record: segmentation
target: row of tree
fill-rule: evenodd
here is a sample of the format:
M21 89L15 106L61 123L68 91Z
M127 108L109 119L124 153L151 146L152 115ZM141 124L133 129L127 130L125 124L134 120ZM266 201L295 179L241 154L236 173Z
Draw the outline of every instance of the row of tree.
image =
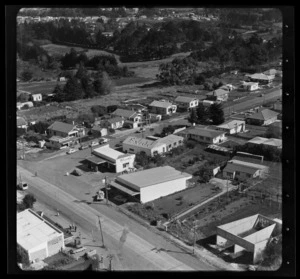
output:
M192 109L189 116L188 121L192 123L201 124L207 124L211 123L214 125L219 125L223 123L225 121L223 108L221 102L220 104L216 103L213 104L208 107L206 107L201 103L200 102L198 106L196 109Z

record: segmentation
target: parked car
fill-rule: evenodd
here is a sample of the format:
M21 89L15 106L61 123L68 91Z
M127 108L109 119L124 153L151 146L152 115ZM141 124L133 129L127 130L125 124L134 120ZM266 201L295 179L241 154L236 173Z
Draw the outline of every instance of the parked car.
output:
M87 149L89 146L87 145L82 145L78 148L81 150Z
M70 154L71 154L76 152L76 150L71 148L72 149L70 149L65 153Z
M91 147L94 146L98 145L99 143L95 141L91 142L89 146Z
M108 142L108 139L106 138L100 138L99 140L99 144L103 144Z
M113 199L118 202L123 203L125 203L127 201L127 197L126 199L125 197L121 195L118 195L113 198Z
M18 185L18 189L23 190L29 189L28 188L28 184L25 182L20 182Z

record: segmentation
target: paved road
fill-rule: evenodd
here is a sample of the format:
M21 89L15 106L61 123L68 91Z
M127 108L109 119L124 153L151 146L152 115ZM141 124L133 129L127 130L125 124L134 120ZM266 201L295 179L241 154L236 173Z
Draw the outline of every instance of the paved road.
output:
M88 231L99 229L98 224L98 215L101 215L102 222L102 228L104 232L105 245L112 250L118 250L124 269L137 270L214 270L217 269L185 253L173 244L168 242L162 237L154 233L122 214L102 204L98 204L94 206L90 206L83 202L79 198L69 194L39 177L35 177L32 173L18 166L18 171L20 171L24 180L28 181L30 186L28 191L33 193L39 200L57 208L65 215L69 216L75 223L79 224ZM123 246L120 243L120 238L125 225L128 227L130 232ZM169 251L173 251L173 253L167 253L163 251L157 254L154 250L158 247L163 247Z

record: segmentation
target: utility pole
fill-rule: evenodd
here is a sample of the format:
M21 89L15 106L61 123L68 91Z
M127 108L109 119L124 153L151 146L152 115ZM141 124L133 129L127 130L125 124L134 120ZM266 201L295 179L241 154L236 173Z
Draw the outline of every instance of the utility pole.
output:
M100 216L98 216L99 226L101 232L102 244L102 248L106 248L105 247L104 241L102 228L101 223Z
M109 188L107 181L107 176L105 176L105 177L102 181L104 185L105 183L106 198L106 204L109 205L108 194L108 190L110 190L110 186Z
M196 235L196 225L194 220L193 225L194 225L193 228L194 232L193 247L193 254L195 254L195 249Z
M226 183L227 193L227 204L228 202L229 193L228 188L228 178Z

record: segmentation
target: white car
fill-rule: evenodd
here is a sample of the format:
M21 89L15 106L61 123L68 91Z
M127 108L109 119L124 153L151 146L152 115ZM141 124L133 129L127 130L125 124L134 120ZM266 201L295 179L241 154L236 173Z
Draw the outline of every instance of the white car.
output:
M77 151L74 149L68 149L70 150L65 153L70 154L71 154Z

